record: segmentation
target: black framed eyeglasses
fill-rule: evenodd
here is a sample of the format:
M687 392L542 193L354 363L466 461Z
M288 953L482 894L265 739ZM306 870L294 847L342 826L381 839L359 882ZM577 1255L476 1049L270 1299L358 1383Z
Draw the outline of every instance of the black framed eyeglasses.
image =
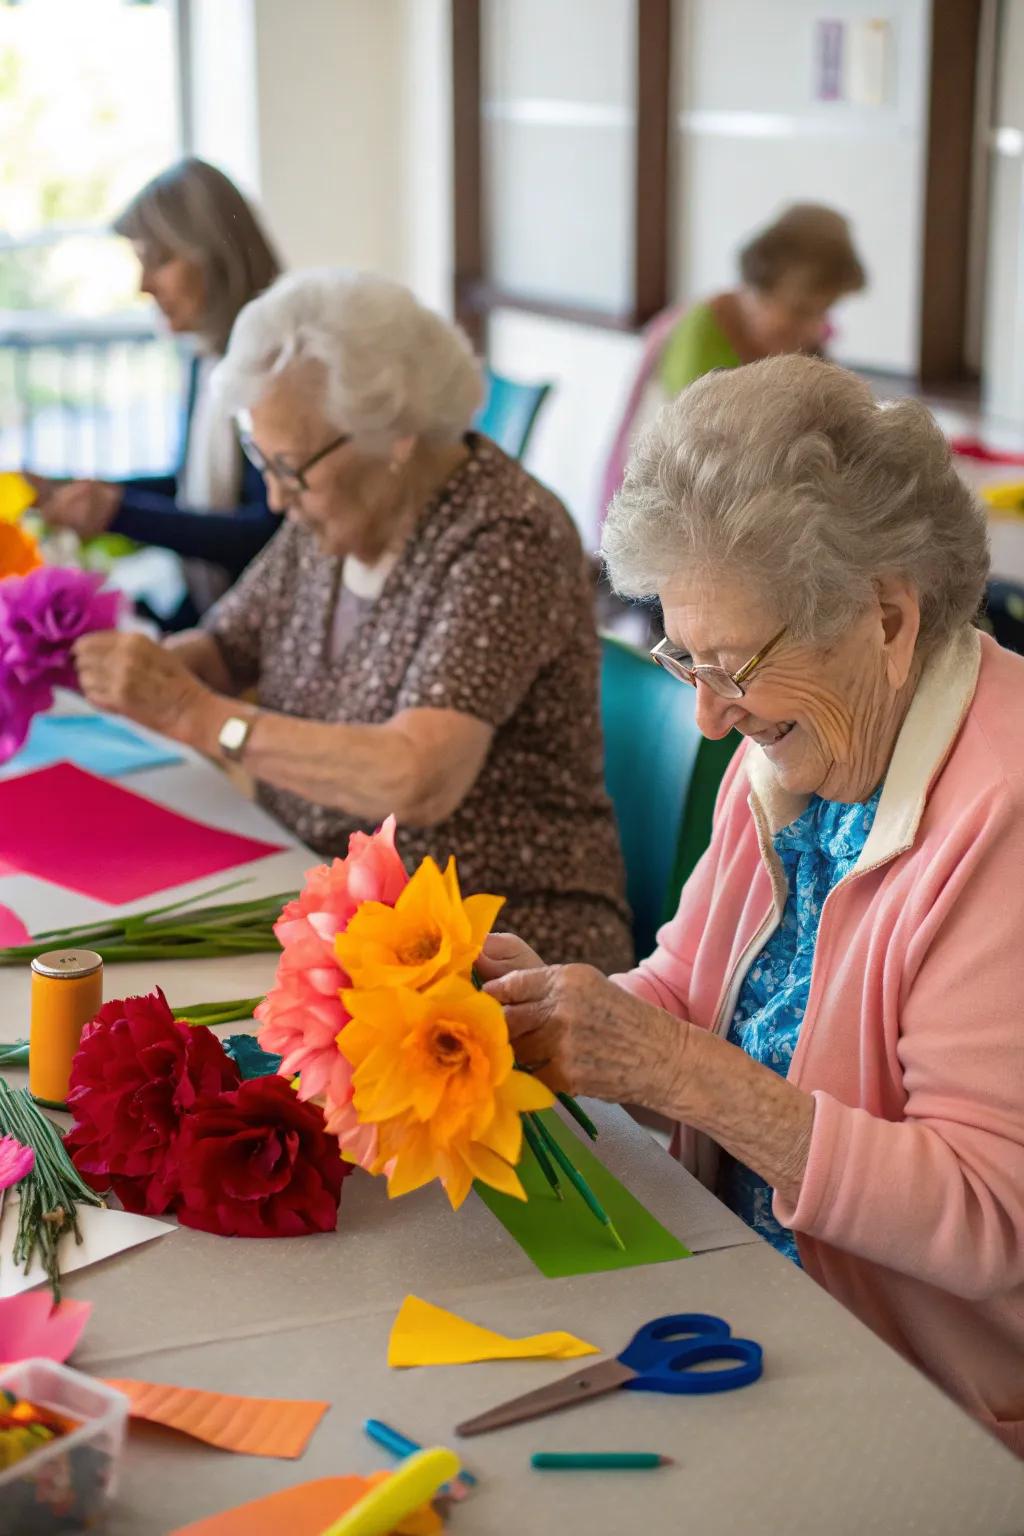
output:
M747 684L752 676L788 632L785 626L734 674L719 666L695 664L692 656L673 647L666 637L650 650L651 659L680 680L695 687L698 680L704 682L717 696L728 699L743 698Z
M341 434L299 466L288 465L277 456L266 456L248 432L239 427L239 438L242 449L249 461L265 476L271 475L286 492L298 493L309 490L306 476L309 471L329 455L352 440L351 434Z

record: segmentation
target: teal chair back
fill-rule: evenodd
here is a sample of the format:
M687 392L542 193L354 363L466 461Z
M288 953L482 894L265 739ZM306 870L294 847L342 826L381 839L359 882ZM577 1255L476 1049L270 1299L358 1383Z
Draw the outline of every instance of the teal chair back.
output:
M494 441L512 458L519 459L523 457L540 412L552 388L549 383L525 384L494 373L487 368L485 378L487 392L484 404L473 423L476 429Z
M680 891L710 841L713 810L721 779L740 739L735 733L719 742L704 739L695 722L695 692L649 661L647 655L610 637L603 637L601 690L606 786L614 805L625 860L628 898L633 912L637 957L642 958L654 950L656 930L676 908Z

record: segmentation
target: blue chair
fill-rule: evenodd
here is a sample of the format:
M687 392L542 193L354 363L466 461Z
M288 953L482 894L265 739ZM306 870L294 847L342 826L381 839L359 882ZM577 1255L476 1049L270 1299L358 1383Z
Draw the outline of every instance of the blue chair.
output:
M652 663L645 653L607 636L602 638L601 704L605 747L605 782L616 812L626 869L627 894L634 918L634 936L638 959L652 952L658 927L674 912L683 885L710 841L712 817L720 781L740 739L735 733L719 742L703 738L695 722L695 692Z
M1024 588L1016 583L993 578L987 585L986 599L981 621L982 626L992 634L1000 645L1020 654L1024 654Z
M474 421L474 428L493 440L512 458L522 460L541 409L552 389L549 383L525 384L497 374L487 368L486 373L487 395L484 404Z

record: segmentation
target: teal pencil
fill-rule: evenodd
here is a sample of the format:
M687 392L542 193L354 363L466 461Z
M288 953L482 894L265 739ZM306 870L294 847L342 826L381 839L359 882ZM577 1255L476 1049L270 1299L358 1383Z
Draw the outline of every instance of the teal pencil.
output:
M531 1458L531 1467L540 1470L648 1470L673 1464L672 1458L653 1453L534 1453Z

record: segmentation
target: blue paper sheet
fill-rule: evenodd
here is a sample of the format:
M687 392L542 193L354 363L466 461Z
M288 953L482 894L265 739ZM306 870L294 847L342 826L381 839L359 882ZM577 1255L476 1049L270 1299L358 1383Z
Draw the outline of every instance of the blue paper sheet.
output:
M85 770L107 778L116 778L139 770L169 765L182 761L182 755L170 744L155 744L139 735L128 726L99 715L38 715L33 722L27 742L10 762L9 767L18 772L46 767L58 762L70 762Z

